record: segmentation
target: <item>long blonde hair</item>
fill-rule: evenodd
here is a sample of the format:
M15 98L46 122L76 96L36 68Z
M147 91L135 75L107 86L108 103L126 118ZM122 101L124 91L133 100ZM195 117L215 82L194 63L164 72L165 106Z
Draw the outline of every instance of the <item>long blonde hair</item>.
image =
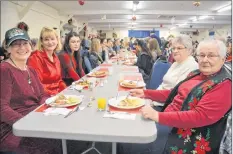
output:
M56 37L58 42L57 46L55 50L56 52L61 50L62 46L60 40L60 39L56 31L53 29L47 27L43 27L41 31L40 36L38 43L38 50L43 51L44 49L42 43L43 36L45 39L45 37L49 37L53 35L57 36Z
M100 40L96 38L94 38L93 40L92 38L91 47L91 52L100 52L98 51L100 48Z

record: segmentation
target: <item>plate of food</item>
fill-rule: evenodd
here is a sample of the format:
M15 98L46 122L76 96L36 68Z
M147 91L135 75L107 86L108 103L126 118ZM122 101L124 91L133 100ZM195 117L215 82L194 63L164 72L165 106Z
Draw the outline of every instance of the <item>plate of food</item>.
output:
M130 61L127 61L122 64L124 65L130 66L134 65L134 63Z
M89 86L90 82L91 81L87 80L83 79L85 80L79 80L72 83L75 85L82 86L84 88Z
M61 95L57 95L49 98L44 102L48 105L54 107L67 107L76 105L81 103L82 102L82 98L81 96L73 95L67 95L59 94Z
M127 80L123 80L120 82L120 86L127 88L133 88L131 89L136 88L142 88L146 86L146 84L142 81Z
M129 96L127 99L126 96L121 96L116 99L115 97L109 100L108 104L111 106L122 109L135 109L141 107L145 105L145 100L142 99L137 97L133 97Z
M103 77L107 75L107 72L105 71L94 71L96 72L92 72L87 75L87 76L92 77Z

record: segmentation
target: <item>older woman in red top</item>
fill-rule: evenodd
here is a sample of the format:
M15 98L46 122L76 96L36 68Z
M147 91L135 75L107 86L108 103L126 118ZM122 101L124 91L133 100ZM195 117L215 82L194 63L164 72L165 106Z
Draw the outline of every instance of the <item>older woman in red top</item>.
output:
M63 49L58 55L58 56L60 60L62 71L62 77L66 84L67 85L69 85L74 81L78 80L85 75L85 74L82 68L82 59L80 53L80 43L81 41L79 35L75 32L72 32L68 33L65 39L65 41Z
M60 62L58 58L55 53L57 51L61 49L61 44L57 34L55 30L45 27L44 27L41 32L40 37L38 44L38 50L32 53L28 60L28 65L34 68L39 76L41 82L46 92L51 95L54 95L58 93L66 88L66 86L62 79L61 74L61 69Z
M14 28L7 31L5 37L6 42L7 50L10 54L9 59L5 61L0 64L1 78L0 104L1 103L0 109L0 113L1 121L0 126L1 138L0 151L10 151L15 152L18 154L52 154L56 153L57 154L61 153L61 145L60 141L56 140L43 139L37 138L23 138L14 136L12 132L12 125L17 121L35 109L40 105L43 104L48 97L44 92L44 90L35 70L32 68L26 65L27 60L31 53L31 48L30 41L29 37L26 32L18 28Z
M131 95L141 97L145 97L155 101L165 102L162 112L155 111L149 104L141 109L142 115L145 119L150 119L156 122L157 132L157 138L154 142L147 144L122 144L119 148L121 154L133 154L137 153L144 154L181 154L185 153L206 154L218 154L219 147L226 125L227 116L231 111L232 101L231 97L232 93L231 84L231 75L224 66L225 59L227 50L225 44L219 40L205 40L199 44L197 51L197 55L199 67L199 70L191 72L187 78L179 83L171 90L130 90Z

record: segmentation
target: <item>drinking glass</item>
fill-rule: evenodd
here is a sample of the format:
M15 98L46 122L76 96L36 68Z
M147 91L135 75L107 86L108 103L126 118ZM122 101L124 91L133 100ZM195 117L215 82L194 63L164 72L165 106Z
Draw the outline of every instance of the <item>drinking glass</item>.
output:
M107 102L106 98L99 98L97 99L98 109L100 111L102 111L106 109Z

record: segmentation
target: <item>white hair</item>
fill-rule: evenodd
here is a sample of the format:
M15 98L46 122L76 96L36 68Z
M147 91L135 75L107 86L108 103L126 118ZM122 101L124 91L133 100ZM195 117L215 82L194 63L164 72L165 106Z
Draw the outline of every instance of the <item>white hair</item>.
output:
M172 39L172 45L177 44L181 44L185 46L191 54L193 49L192 43L192 39L188 36L184 35L180 35L182 36L178 36Z
M226 56L227 50L226 46L223 42L223 41L216 39L207 39L202 41L201 41L198 46L196 52L197 50L197 54L199 54L200 50L201 47L205 45L214 45L212 46L216 45L217 46L219 55L223 58L227 57Z

